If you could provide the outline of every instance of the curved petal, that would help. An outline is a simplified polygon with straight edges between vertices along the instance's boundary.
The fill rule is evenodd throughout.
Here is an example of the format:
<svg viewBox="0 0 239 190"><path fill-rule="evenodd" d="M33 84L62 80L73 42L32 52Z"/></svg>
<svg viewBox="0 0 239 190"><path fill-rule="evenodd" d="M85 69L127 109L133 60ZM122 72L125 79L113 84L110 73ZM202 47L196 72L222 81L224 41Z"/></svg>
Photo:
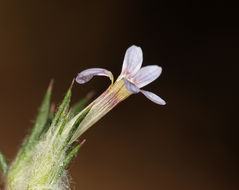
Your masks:
<svg viewBox="0 0 239 190"><path fill-rule="evenodd" d="M93 78L93 76L104 76L109 77L112 83L113 83L113 76L111 72L105 69L99 68L89 68L91 69L87 69L79 73L77 77L76 78L76 82L80 83L78 84L83 84L87 82Z"/></svg>
<svg viewBox="0 0 239 190"><path fill-rule="evenodd" d="M143 90L141 90L139 91L143 94L149 99L153 102L157 104L164 105L167 103L161 98L155 94L151 92Z"/></svg>
<svg viewBox="0 0 239 190"><path fill-rule="evenodd" d="M125 55L122 68L121 75L125 75L132 76L138 72L141 67L143 59L143 55L142 50L141 48L134 45L130 47L129 47L126 52Z"/></svg>
<svg viewBox="0 0 239 190"><path fill-rule="evenodd" d="M139 71L133 78L134 83L140 88L141 88L152 82L157 79L160 75L162 71L162 68L160 66L154 65L149 65L151 66L146 66L141 68Z"/></svg>
<svg viewBox="0 0 239 190"><path fill-rule="evenodd" d="M129 81L125 78L123 78L125 85L128 91L129 91L135 94L140 92L140 89L134 84Z"/></svg>

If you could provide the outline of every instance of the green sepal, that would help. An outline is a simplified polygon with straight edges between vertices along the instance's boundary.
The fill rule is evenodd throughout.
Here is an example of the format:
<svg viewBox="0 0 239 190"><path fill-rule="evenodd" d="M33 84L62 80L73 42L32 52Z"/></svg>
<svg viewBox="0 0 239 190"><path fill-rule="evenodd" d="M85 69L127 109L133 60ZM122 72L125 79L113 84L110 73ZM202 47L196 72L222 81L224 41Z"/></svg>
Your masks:
<svg viewBox="0 0 239 190"><path fill-rule="evenodd" d="M21 161L21 160L25 159L26 154L30 153L33 148L35 145L39 140L43 131L44 131L48 120L49 115L50 103L53 81L51 81L49 85L48 89L45 95L41 105L35 122L32 130L30 134L26 140L23 144L19 152L12 169L17 168Z"/></svg>
<svg viewBox="0 0 239 190"><path fill-rule="evenodd" d="M73 158L75 155L76 157L76 155L81 147L84 143L81 143L75 147L70 151L65 160L63 163L63 169L67 169L66 168L69 164Z"/></svg>
<svg viewBox="0 0 239 190"><path fill-rule="evenodd" d="M69 113L66 115L65 116L62 122L59 130L59 134L63 134L62 133L66 125L70 118L69 115L71 114Z"/></svg>
<svg viewBox="0 0 239 190"><path fill-rule="evenodd" d="M69 106L71 98L71 90L73 83L67 92L57 112L53 120L51 125L52 127L56 127L59 123L60 122L62 121L68 112L69 108Z"/></svg>
<svg viewBox="0 0 239 190"><path fill-rule="evenodd" d="M81 143L73 148L67 155L61 166L59 168L57 173L53 179L53 181L52 179L53 183L56 183L59 178L61 178L62 175L64 171L71 161L76 155L83 144L86 141L83 141L83 143Z"/></svg>
<svg viewBox="0 0 239 190"><path fill-rule="evenodd" d="M5 158L3 154L0 152L0 168L3 174L5 175L7 172L8 166Z"/></svg>
<svg viewBox="0 0 239 190"><path fill-rule="evenodd" d="M35 145L39 140L44 129L45 128L49 118L50 104L52 89L53 81L51 81L49 86L42 103L37 117L35 123L31 132L27 140L25 145L23 146L27 146L31 147Z"/></svg>
<svg viewBox="0 0 239 190"><path fill-rule="evenodd" d="M55 104L51 104L48 116L47 124L46 122L44 129L41 134L45 134L47 132L51 125L54 118L55 112Z"/></svg>
<svg viewBox="0 0 239 190"><path fill-rule="evenodd" d="M71 129L67 137L66 143L69 143L72 137L79 126L82 120L84 119L91 109L91 107L88 107L77 119L71 128Z"/></svg>

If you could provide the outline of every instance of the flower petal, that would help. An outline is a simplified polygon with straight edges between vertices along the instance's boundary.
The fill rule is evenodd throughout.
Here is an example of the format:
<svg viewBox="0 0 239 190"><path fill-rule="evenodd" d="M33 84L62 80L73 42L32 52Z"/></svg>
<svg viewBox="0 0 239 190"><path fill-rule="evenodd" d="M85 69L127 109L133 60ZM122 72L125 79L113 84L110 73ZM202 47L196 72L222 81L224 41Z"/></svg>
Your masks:
<svg viewBox="0 0 239 190"><path fill-rule="evenodd" d="M149 99L153 102L157 104L164 105L167 103L161 98L155 94L151 92L143 90L141 90L139 91L143 94Z"/></svg>
<svg viewBox="0 0 239 190"><path fill-rule="evenodd" d="M160 66L154 65L149 65L151 66L146 66L141 68L138 73L134 76L133 80L136 85L140 88L141 88L152 82L157 79L160 75L162 71L162 68Z"/></svg>
<svg viewBox="0 0 239 190"><path fill-rule="evenodd" d="M140 92L140 89L134 84L129 81L125 78L123 78L125 85L127 89L128 90L133 93L135 94Z"/></svg>
<svg viewBox="0 0 239 190"><path fill-rule="evenodd" d="M123 75L125 74L129 76L132 76L138 72L141 67L143 59L143 54L141 48L134 45L130 47L129 47L126 52L125 55L122 68L121 75Z"/></svg>
<svg viewBox="0 0 239 190"><path fill-rule="evenodd" d="M83 84L87 82L93 78L93 76L104 76L109 77L112 83L113 83L113 76L111 72L105 69L99 68L89 68L91 69L87 69L79 73L77 77L76 76L76 80L79 84Z"/></svg>

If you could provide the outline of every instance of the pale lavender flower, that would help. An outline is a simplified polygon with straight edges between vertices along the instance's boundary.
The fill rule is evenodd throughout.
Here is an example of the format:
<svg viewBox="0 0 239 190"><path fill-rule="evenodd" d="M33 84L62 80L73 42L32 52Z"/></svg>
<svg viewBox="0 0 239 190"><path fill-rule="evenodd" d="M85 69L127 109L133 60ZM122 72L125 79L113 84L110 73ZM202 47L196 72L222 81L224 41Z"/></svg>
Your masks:
<svg viewBox="0 0 239 190"><path fill-rule="evenodd" d="M124 82L127 89L131 92L135 94L140 92L146 96L149 99L155 103L163 105L167 104L164 100L155 94L151 92L139 89L147 85L157 79L160 75L162 71L161 67L156 65L152 65L146 66L141 68L143 60L143 54L141 48L134 45L127 49L124 59L121 73L119 77L116 82L123 79ZM82 84L89 81L93 76L106 76L110 78L113 84L113 76L111 72L105 69L99 68L92 68L83 71L79 73L76 79L78 83Z"/></svg>
<svg viewBox="0 0 239 190"><path fill-rule="evenodd" d="M143 59L143 54L141 48L136 46L132 46L127 49L124 59L121 74L114 83L113 76L111 72L105 69L99 68L95 68L87 69L78 74L76 81L81 84L85 83L92 79L95 76L105 76L110 78L111 84L107 90L100 96L95 100L80 113L74 118L73 118L71 122L74 123L77 119L85 110L90 109L89 113L86 116L81 123L71 140L70 143L74 142L77 138L102 117L119 103L125 99L132 94L135 94L140 92L153 102L161 105L165 105L166 103L162 98L151 92L140 89L158 78L162 72L162 68L156 65L145 66L141 68Z"/></svg>

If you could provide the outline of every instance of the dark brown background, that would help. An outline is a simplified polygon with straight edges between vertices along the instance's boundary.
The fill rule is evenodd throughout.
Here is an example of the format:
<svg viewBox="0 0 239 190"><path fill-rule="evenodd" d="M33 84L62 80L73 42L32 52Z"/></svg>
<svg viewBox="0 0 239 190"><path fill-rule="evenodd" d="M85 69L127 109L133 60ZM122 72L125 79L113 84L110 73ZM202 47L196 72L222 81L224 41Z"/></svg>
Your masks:
<svg viewBox="0 0 239 190"><path fill-rule="evenodd" d="M157 81L145 88L154 91L167 101L167 106L156 106L141 95L134 95L118 106L100 121L84 135L87 141L72 165L70 171L72 175L72 185L75 189L94 190L143 190L147 189L180 190L235 190L239 188L238 180L239 158L239 130L236 118L238 111L237 99L238 79L238 28L237 9L235 5L218 1L208 3L201 1L164 1L154 4L148 1L87 1L34 1L0 0L0 7L0 129L0 149L7 157L9 161L13 158L20 144L31 126L44 93L51 78L55 79L53 100L59 103L73 78L82 70L91 67L103 67L109 69L117 76L120 72L125 51L132 43L141 46L144 52L144 65L157 64L163 66L163 74ZM95 89L98 96L109 84L108 79L98 78L83 86L75 85L73 91L73 102L83 97L88 91Z"/></svg>

